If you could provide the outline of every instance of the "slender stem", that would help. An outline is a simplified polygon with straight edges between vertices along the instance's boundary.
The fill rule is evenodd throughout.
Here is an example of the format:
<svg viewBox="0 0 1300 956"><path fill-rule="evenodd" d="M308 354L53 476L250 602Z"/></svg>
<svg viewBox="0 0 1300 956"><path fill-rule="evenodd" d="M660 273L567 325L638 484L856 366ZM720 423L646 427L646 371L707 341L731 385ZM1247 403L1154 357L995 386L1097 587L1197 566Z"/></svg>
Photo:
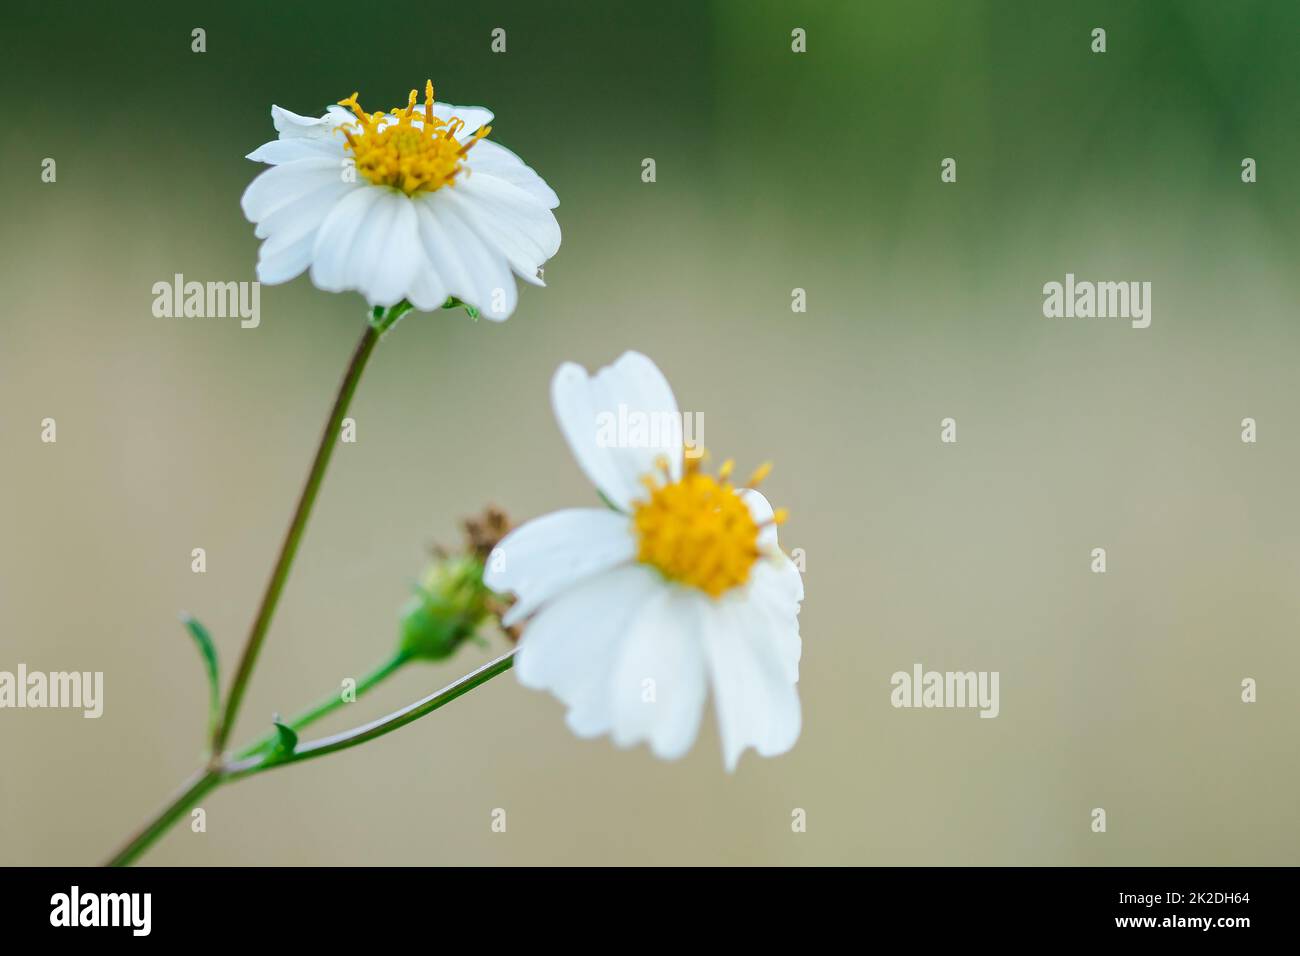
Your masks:
<svg viewBox="0 0 1300 956"><path fill-rule="evenodd" d="M378 720L349 731L299 745L293 753L273 760L260 753L223 765L212 765L196 773L155 817L132 837L108 862L107 866L125 866L134 861L200 799L219 786L259 772L350 748L389 733L430 713L509 669L513 664L513 650L433 694Z"/></svg>
<svg viewBox="0 0 1300 956"><path fill-rule="evenodd" d="M510 669L515 655L511 651L432 694L384 717L348 731L304 743L300 743L291 754L272 760L258 756L230 763L222 768L223 780L235 780L267 770L315 758L354 747L392 732L440 708L451 701Z"/></svg>
<svg viewBox="0 0 1300 956"><path fill-rule="evenodd" d="M296 508L256 616L245 644L226 702L224 712L213 733L212 753L216 758L222 754L235 723L243 697L293 561L338 437L338 431L366 364L381 333L373 320L367 324L341 383Z"/></svg>
<svg viewBox="0 0 1300 956"><path fill-rule="evenodd" d="M147 824L126 842L124 846L107 862L107 866L125 866L131 863L168 829L180 817L205 795L217 787L222 779L220 768L209 767L195 773L181 788L167 805Z"/></svg>
<svg viewBox="0 0 1300 956"><path fill-rule="evenodd" d="M319 700L308 708L283 723L297 732L342 707L345 701L340 692L336 691ZM355 699L359 700L365 693L395 673L411 660L408 654L398 651L357 682L355 689ZM242 759L261 753L278 740L278 732L271 731L255 742L237 752L237 758Z"/></svg>
<svg viewBox="0 0 1300 956"><path fill-rule="evenodd" d="M233 764L221 764L222 755L234 727L242 700L312 510L337 439L338 431L370 356L380 337L413 307L404 300L389 308L376 307L370 316L341 383L290 524L247 639L222 712L212 731L209 766L197 772L159 813L135 835L109 860L109 865L128 865L150 846L195 803L224 782L265 769L351 747L389 732L430 712L511 667L511 655L498 659L423 701L355 731L309 743L292 754L269 760L263 752L265 739L240 752L241 759ZM383 680L407 661L400 653L376 669L358 685L358 695ZM302 727L324 716L343 702L336 694L294 718L292 726Z"/></svg>

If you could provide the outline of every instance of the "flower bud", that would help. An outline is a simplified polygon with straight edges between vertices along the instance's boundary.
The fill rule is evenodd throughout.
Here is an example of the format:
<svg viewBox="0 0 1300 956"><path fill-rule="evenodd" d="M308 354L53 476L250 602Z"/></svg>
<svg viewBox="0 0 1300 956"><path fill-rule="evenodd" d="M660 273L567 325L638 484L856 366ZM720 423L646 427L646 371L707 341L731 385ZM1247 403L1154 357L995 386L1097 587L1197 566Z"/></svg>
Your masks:
<svg viewBox="0 0 1300 956"><path fill-rule="evenodd" d="M440 660L448 658L467 640L482 640L482 631L490 629L502 610L500 598L483 585L483 574L486 557L509 529L509 522L501 511L489 508L482 517L463 521L465 541L461 550L455 554L435 547L433 560L418 585L415 593L402 610L399 643L399 652L413 659Z"/></svg>

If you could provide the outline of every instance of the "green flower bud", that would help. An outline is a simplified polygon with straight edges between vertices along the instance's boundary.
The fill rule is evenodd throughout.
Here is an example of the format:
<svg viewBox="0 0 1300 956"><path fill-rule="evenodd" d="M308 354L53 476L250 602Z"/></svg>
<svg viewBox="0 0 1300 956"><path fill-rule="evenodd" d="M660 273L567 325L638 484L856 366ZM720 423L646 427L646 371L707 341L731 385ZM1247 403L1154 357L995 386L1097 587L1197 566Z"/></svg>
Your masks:
<svg viewBox="0 0 1300 956"><path fill-rule="evenodd" d="M461 552L453 554L435 548L434 558L412 597L402 609L398 651L407 657L428 660L442 660L452 656L467 640L481 640L481 631L494 624L502 608L500 598L483 585L484 562L491 550L509 529L509 523L502 512L490 509L481 517L464 521L465 545Z"/></svg>

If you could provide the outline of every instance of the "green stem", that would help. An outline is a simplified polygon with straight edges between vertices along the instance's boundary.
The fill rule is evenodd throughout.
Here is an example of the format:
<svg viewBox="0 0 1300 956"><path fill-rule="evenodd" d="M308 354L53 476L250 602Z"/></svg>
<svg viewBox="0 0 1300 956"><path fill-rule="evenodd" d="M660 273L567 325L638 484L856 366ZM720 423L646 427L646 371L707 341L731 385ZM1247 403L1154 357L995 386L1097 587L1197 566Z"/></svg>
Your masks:
<svg viewBox="0 0 1300 956"><path fill-rule="evenodd" d="M292 753L273 760L257 756L231 763L222 768L223 780L235 780L267 770L315 758L354 747L392 732L440 708L451 701L510 669L513 664L514 650L504 655L463 677L452 684L387 716L357 728L327 737L299 744Z"/></svg>
<svg viewBox="0 0 1300 956"><path fill-rule="evenodd" d="M341 693L336 691L285 722L287 726L296 731L300 730L328 715L346 703ZM359 680L355 688L355 699L359 700L365 693L389 677L411 660L410 656L399 651ZM278 733L274 731L264 735L261 739L237 752L237 759L243 759L261 753L278 740Z"/></svg>
<svg viewBox="0 0 1300 956"><path fill-rule="evenodd" d="M170 828L172 824L204 796L218 786L222 780L220 769L210 767L198 772L187 781L167 805L147 824L131 838L105 865L115 867L129 865L155 841Z"/></svg>
<svg viewBox="0 0 1300 956"><path fill-rule="evenodd" d="M129 840L105 865L124 866L133 862L204 796L221 785L267 770L350 748L387 734L428 714L509 669L513 663L513 650L439 691L378 720L346 732L301 744L290 754L271 760L259 753L224 765L212 765L196 773L158 814Z"/></svg>
<svg viewBox="0 0 1300 956"><path fill-rule="evenodd" d="M389 308L376 307L371 313L338 390L306 480L238 664L222 713L212 729L210 762L206 768L196 773L161 811L109 861L109 865L127 865L139 856L194 804L225 781L263 769L348 747L388 732L438 707L510 667L509 655L472 674L436 695L431 706L429 698L412 706L421 712L400 711L377 724L393 723L387 730L373 724L359 729L353 742L329 738L296 749L295 753L268 763L261 752L265 739L239 753L243 761L225 766L221 761L246 690L328 466L342 421L376 343L412 306L404 300ZM296 726L304 726L327 714L343 702L336 694L293 719ZM399 654L363 679L357 694L377 684L406 662Z"/></svg>
<svg viewBox="0 0 1300 956"><path fill-rule="evenodd" d="M295 556L338 437L339 429L367 362L382 332L384 319L371 318L358 344L338 391L319 443L313 462L253 624L245 644L226 702L224 712L213 734L211 752L215 758L222 754L235 723L242 700Z"/></svg>

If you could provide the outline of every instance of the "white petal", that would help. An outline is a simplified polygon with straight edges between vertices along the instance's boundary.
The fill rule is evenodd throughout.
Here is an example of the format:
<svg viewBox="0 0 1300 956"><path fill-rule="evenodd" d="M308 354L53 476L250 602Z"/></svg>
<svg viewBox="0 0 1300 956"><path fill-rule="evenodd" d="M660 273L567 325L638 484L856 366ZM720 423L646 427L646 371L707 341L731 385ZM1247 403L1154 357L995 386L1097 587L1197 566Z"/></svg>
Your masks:
<svg viewBox="0 0 1300 956"><path fill-rule="evenodd" d="M312 159L329 158L335 162L337 168L341 170L344 156L342 136L335 142L322 138L295 136L267 142L246 156L250 160L276 165L287 163L302 159Z"/></svg>
<svg viewBox="0 0 1300 956"><path fill-rule="evenodd" d="M336 124L328 114L324 117L303 116L273 104L272 109L273 125L282 138L316 138L324 136L332 130Z"/></svg>
<svg viewBox="0 0 1300 956"><path fill-rule="evenodd" d="M457 142L467 142L479 128L493 120L494 115L491 110L477 106L459 106L435 101L433 108L434 116L446 123L454 117L459 119L465 124L456 136ZM417 115L423 115L423 105L417 111Z"/></svg>
<svg viewBox="0 0 1300 956"><path fill-rule="evenodd" d="M607 509L567 509L535 519L510 532L497 546L488 559L484 577L485 585L496 592L513 592L518 598L502 622L507 626L516 623L552 597L584 579L635 558L636 545L627 516Z"/></svg>
<svg viewBox="0 0 1300 956"><path fill-rule="evenodd" d="M371 305L391 306L405 297L413 281L416 271L424 262L423 250L418 241L417 220L413 202L397 190L379 189L380 194L357 236L351 259L348 287L360 291Z"/></svg>
<svg viewBox="0 0 1300 956"><path fill-rule="evenodd" d="M510 317L517 300L517 289L505 255L489 248L458 214L454 203L447 200L445 188L415 197L420 237L426 254L450 294L475 307L487 318L500 321Z"/></svg>
<svg viewBox="0 0 1300 956"><path fill-rule="evenodd" d="M788 556L779 553L759 559L751 571L749 581L735 598L751 602L770 617L773 625L767 632L772 644L772 650L781 664L788 680L792 683L798 680L802 646L799 630L798 616L803 595L802 576Z"/></svg>
<svg viewBox="0 0 1300 956"><path fill-rule="evenodd" d="M770 503L762 493L753 489L745 488L739 490L738 493L747 506L754 521L761 528L758 540L759 547L768 550L774 550L779 548L777 526L773 523L774 511Z"/></svg>
<svg viewBox="0 0 1300 956"><path fill-rule="evenodd" d="M255 235L273 241L269 250L264 243L263 251L268 253L295 242L305 234L317 229L334 204L352 189L359 188L356 184L330 180L293 200L280 206L256 224Z"/></svg>
<svg viewBox="0 0 1300 956"><path fill-rule="evenodd" d="M421 311L433 311L439 309L444 305L450 294L436 267L430 262L421 242L421 262L412 279L408 297L412 304ZM418 211L417 213L417 236L418 232Z"/></svg>
<svg viewBox="0 0 1300 956"><path fill-rule="evenodd" d="M797 680L801 649L797 619L804 594L803 578L797 567L778 547L776 525L772 524L773 510L765 497L757 490L743 489L739 493L745 501L755 522L763 527L758 542L764 553L751 570L750 579L740 593L741 599L754 602L784 625L776 629L774 647L791 681Z"/></svg>
<svg viewBox="0 0 1300 956"><path fill-rule="evenodd" d="M639 478L657 472L656 462L661 456L667 458L673 480L680 479L682 463L681 421L673 392L661 372L649 358L637 352L628 352L593 376L573 362L560 366L552 380L552 405L559 425L580 467L597 488L618 508L630 512L632 502L647 494ZM648 427L636 430L637 415Z"/></svg>
<svg viewBox="0 0 1300 956"><path fill-rule="evenodd" d="M318 287L327 291L343 291L349 287L353 246L364 227L368 215L383 194L383 190L375 188L361 188L348 193L343 199L336 203L317 231L312 253L311 278Z"/></svg>
<svg viewBox="0 0 1300 956"><path fill-rule="evenodd" d="M524 280L537 285L543 284L536 274L541 265L557 252L560 244L560 228L550 210L527 192L500 179L484 174L465 177L447 190L446 200L454 205L462 217L484 242L507 259L514 272Z"/></svg>
<svg viewBox="0 0 1300 956"><path fill-rule="evenodd" d="M791 679L780 649L788 640L788 624L781 622L756 603L734 599L715 602L710 609L705 636L705 647L727 770L733 771L744 749L753 746L761 756L772 756L789 750L797 740L801 726L801 713L796 684Z"/></svg>
<svg viewBox="0 0 1300 956"><path fill-rule="evenodd" d="M326 108L325 114L322 118L323 126L317 135L333 135L333 130L340 126L348 124L358 124L355 115L351 109L337 104L332 104Z"/></svg>
<svg viewBox="0 0 1300 956"><path fill-rule="evenodd" d="M706 670L702 647L702 627L707 598L698 592L678 587L663 587L662 592L645 603L630 624L612 680L613 741L621 747L648 740L653 752L663 759L676 759L688 751L696 738L706 695Z"/></svg>
<svg viewBox="0 0 1300 956"><path fill-rule="evenodd" d="M556 208L559 204L559 198L535 170L525 164L523 160L512 151L491 140L485 139L475 144L466 155L465 165L470 169L472 175L479 172L486 173L510 183L528 192L550 209Z"/></svg>
<svg viewBox="0 0 1300 956"><path fill-rule="evenodd" d="M272 167L260 173L249 185L241 198L241 207L249 221L256 223L266 218L278 209L328 184L341 181L342 177L339 163L328 159L307 159Z"/></svg>
<svg viewBox="0 0 1300 956"><path fill-rule="evenodd" d="M567 723L579 737L610 732L613 720L610 676L618 660L628 626L649 599L665 587L660 576L643 564L634 563L620 566L589 579L563 593L534 617L525 630L514 661L518 680L527 687L549 690L568 706Z"/></svg>
<svg viewBox="0 0 1300 956"><path fill-rule="evenodd" d="M315 233L311 232L304 235L291 244L268 252L266 243L259 249L258 260L256 269L259 282L268 285L272 285L288 281L300 274L311 264Z"/></svg>

